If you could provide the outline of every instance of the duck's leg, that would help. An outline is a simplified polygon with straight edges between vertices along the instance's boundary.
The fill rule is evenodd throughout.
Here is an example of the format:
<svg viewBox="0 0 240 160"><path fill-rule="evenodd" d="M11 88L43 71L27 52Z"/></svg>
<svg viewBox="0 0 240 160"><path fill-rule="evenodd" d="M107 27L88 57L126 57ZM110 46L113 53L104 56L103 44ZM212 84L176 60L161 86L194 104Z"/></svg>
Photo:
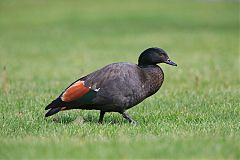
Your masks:
<svg viewBox="0 0 240 160"><path fill-rule="evenodd" d="M122 114L123 117L129 121L129 123L134 124L136 124L136 121L135 121L130 117L126 111L125 110Z"/></svg>
<svg viewBox="0 0 240 160"><path fill-rule="evenodd" d="M102 123L103 121L104 115L105 113L106 112L101 110L100 113L100 115L98 123Z"/></svg>

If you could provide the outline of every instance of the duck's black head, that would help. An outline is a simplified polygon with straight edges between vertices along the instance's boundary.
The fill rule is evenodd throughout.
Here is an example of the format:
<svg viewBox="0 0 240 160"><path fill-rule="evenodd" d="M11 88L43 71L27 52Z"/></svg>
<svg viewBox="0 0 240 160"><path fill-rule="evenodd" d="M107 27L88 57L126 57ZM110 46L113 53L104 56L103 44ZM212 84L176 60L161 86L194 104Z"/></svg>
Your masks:
<svg viewBox="0 0 240 160"><path fill-rule="evenodd" d="M143 51L139 57L138 61L138 65L140 66L155 65L159 63L165 63L170 65L177 66L177 64L170 60L167 54L163 49L159 48L149 48L144 51Z"/></svg>

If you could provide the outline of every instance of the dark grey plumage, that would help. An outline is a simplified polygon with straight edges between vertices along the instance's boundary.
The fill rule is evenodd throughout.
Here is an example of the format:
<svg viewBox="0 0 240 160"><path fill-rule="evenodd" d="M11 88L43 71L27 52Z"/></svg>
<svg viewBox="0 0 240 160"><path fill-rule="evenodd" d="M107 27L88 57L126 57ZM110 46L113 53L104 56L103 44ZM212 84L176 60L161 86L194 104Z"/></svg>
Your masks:
<svg viewBox="0 0 240 160"><path fill-rule="evenodd" d="M118 112L122 114L130 123L134 122L132 118L125 111L141 102L148 97L156 93L160 88L164 80L164 74L161 68L156 63L165 63L176 66L176 64L170 60L166 52L159 48L149 48L143 52L140 56L137 64L123 62L110 64L86 76L81 78L74 83L69 86L59 97L45 108L51 110L45 115L48 116L54 114L53 109L56 110L56 113L61 110L76 109L85 109L92 110L90 109L101 110L100 115L99 122L102 123L105 112ZM91 92L96 93L93 97L87 100L84 99L84 97L91 97L87 95L89 92L70 101L66 102L63 100L66 92L71 91L70 96L71 98L78 90L70 89L77 82L83 82L78 84L80 85L84 84L86 91L89 87ZM83 90L80 86L78 91Z"/></svg>
<svg viewBox="0 0 240 160"><path fill-rule="evenodd" d="M92 86L96 83L96 88L100 88L99 93L98 91L97 96L93 101L94 103L99 105L103 104L103 106L93 106L98 108L92 108L94 109L100 109L107 112L110 111L123 112L123 110L126 110L139 103L147 97L155 93L160 87L163 81L163 72L160 67L156 66L149 66L145 68L142 68L135 64L126 63L122 62L123 63L114 63L107 66L81 79L86 82L86 86Z"/></svg>

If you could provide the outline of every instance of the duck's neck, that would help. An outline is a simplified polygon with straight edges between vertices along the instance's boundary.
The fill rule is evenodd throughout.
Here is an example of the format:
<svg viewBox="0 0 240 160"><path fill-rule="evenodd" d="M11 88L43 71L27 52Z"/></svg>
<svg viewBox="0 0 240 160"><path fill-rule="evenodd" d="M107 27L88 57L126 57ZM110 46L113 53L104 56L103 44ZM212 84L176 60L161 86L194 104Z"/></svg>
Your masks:
<svg viewBox="0 0 240 160"><path fill-rule="evenodd" d="M137 65L141 68L155 68L155 67L159 68L159 66L154 64L139 64Z"/></svg>
<svg viewBox="0 0 240 160"><path fill-rule="evenodd" d="M157 65L147 65L143 66L138 66L141 67L144 72L146 76L146 86L148 86L147 90L149 91L149 96L157 92L160 88L164 80L164 74L161 68Z"/></svg>

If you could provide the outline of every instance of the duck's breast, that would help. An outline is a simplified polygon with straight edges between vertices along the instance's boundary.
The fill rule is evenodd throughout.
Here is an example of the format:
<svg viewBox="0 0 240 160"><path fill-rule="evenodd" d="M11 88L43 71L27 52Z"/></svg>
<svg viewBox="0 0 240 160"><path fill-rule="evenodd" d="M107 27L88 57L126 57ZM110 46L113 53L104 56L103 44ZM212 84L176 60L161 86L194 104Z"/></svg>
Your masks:
<svg viewBox="0 0 240 160"><path fill-rule="evenodd" d="M145 83L146 88L145 89L147 92L147 97L148 97L156 93L160 88L161 87L164 80L164 73L160 67L156 65L152 65L154 66L151 66L144 68L143 69L146 76L147 77Z"/></svg>

